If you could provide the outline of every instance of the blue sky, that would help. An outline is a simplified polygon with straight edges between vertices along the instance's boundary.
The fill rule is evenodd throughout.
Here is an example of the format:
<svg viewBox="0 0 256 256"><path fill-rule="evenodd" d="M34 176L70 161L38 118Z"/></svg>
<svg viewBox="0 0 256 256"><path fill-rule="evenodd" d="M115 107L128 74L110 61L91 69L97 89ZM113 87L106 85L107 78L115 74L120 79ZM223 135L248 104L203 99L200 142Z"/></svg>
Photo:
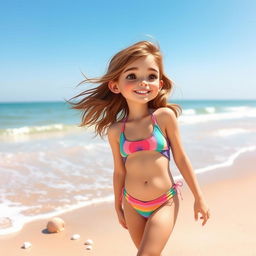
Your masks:
<svg viewBox="0 0 256 256"><path fill-rule="evenodd" d="M53 1L28 1L5 1L0 4L0 102L15 101L41 101L62 100L73 96L88 87L88 85L75 86L83 79L81 71L89 77L100 76L106 71L108 62L115 53L137 41L153 39L159 43L164 57L165 71L175 83L175 88L172 97L176 99L256 99L256 80L255 75L256 61L256 0L192 1L188 0L180 1L165 0L161 1L142 0L118 1Z"/></svg>

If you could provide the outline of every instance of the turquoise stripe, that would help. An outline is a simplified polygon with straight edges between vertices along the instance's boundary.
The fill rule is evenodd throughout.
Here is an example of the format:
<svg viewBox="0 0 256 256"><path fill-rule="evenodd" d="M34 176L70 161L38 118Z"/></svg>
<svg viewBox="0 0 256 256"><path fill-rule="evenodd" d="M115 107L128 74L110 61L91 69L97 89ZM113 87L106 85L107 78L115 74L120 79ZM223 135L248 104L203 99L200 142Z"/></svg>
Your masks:
<svg viewBox="0 0 256 256"><path fill-rule="evenodd" d="M176 190L173 188L172 187L168 193L167 192L167 197L171 196L171 197L175 195L176 195Z"/></svg>
<svg viewBox="0 0 256 256"><path fill-rule="evenodd" d="M156 150L160 152L161 151L167 148L167 144L166 140L161 131L159 126L156 123L155 125L157 129L155 129L155 133L154 134L157 142L157 146Z"/></svg>
<svg viewBox="0 0 256 256"><path fill-rule="evenodd" d="M120 138L119 149L120 147L120 152L123 157L127 157L129 155L125 153L123 149L125 147L123 147L125 140L124 134L122 133L121 132Z"/></svg>
<svg viewBox="0 0 256 256"><path fill-rule="evenodd" d="M146 211L141 211L137 209L135 209L138 213L147 218L155 211L144 212Z"/></svg>

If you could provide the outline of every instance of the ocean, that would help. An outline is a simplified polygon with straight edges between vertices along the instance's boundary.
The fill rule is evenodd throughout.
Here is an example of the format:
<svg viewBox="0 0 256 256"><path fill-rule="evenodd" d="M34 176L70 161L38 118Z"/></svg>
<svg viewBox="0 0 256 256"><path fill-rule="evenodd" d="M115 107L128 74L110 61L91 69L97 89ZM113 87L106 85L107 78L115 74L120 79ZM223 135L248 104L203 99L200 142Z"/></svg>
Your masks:
<svg viewBox="0 0 256 256"><path fill-rule="evenodd" d="M0 235L11 233L20 230L24 224L36 219L46 218L87 205L113 200L112 176L113 172L113 163L111 150L106 137L102 139L98 137L94 138L94 128L77 127L80 123L81 113L71 109L66 102L27 102L25 103L0 103L0 171L1 175L0 184ZM171 103L179 103L184 112L179 119L179 124L183 146L191 162L195 172L199 175L204 172L210 172L223 166L232 165L239 155L248 151L256 150L256 100L172 100ZM180 173L171 156L170 167L174 179L181 179Z"/></svg>

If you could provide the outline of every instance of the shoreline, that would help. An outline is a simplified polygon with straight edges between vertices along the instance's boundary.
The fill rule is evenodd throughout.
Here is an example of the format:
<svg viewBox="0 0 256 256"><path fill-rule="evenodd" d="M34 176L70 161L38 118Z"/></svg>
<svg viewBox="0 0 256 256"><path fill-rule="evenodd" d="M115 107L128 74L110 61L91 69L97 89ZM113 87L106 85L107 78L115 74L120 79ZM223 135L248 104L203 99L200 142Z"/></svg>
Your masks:
<svg viewBox="0 0 256 256"><path fill-rule="evenodd" d="M256 250L254 245L253 212L255 212L256 208L253 204L253 199L256 194L255 189L256 175L255 171L256 165L256 154L254 150L240 155L235 159L233 165L219 168L215 171L207 172L196 176L211 211L211 217L203 228L201 225L202 220L195 222L193 208L193 195L184 181L181 191L183 200L180 200L180 208L176 224L168 242L163 252L163 255L203 255L212 256L217 254L222 255L256 255ZM23 229L18 232L0 236L0 249L3 254L13 256L23 255L30 252L37 256L54 255L84 255L88 254L93 255L136 255L137 250L132 242L127 230L123 229L118 222L116 214L114 210L113 202L105 202L79 208L56 216L63 218L66 223L65 230L57 234L47 234L44 230L46 227L47 219L43 219L32 221L24 225ZM84 242L88 239L92 239L94 243L92 251L86 251ZM20 248L25 241L31 241L32 247L26 250ZM71 235L76 233L81 234L81 239L74 241L70 240Z"/></svg>
<svg viewBox="0 0 256 256"><path fill-rule="evenodd" d="M80 209L84 207L89 207L96 204L103 204L106 202L110 203L114 201L114 195L110 195L103 198L99 198L93 199L89 201L83 202L79 204L73 205L65 209L64 208L54 212L44 213L32 217L24 216L24 218L29 217L29 220L25 221L23 225L19 227L15 228L11 228L13 230L4 232L5 231L0 232L0 238L6 235L14 234L21 231L24 226L32 222L42 220L46 220L52 218L52 217L61 215ZM204 184L206 178L211 182L218 178L218 172L226 168L230 167L229 170L233 166L235 161L242 155L247 154L256 154L256 146L246 147L242 148L236 152L229 156L229 158L224 162L215 164L201 168L195 170L198 180L202 179ZM185 182L181 174L177 175L173 175L174 180L177 181L181 180L184 184ZM225 177L230 178L230 171L226 171L220 175L223 179ZM237 172L238 176L240 174Z"/></svg>

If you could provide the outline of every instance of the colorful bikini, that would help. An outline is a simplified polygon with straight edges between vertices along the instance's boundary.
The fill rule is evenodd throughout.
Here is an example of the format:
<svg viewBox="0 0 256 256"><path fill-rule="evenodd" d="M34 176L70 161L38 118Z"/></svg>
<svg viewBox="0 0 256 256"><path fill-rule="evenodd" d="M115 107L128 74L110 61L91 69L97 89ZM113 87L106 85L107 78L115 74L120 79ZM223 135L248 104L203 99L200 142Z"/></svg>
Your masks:
<svg viewBox="0 0 256 256"><path fill-rule="evenodd" d="M148 138L143 140L131 141L127 140L124 133L125 125L127 118L123 121L122 130L120 136L120 152L123 159L123 162L125 162L128 156L134 152L148 150L160 152L162 154L170 160L170 146L168 141L161 130L161 129L157 123L155 116L154 116L152 112L151 116L153 124L153 130L152 135Z"/></svg>
<svg viewBox="0 0 256 256"><path fill-rule="evenodd" d="M170 145L167 138L164 135L161 129L157 123L156 118L152 112L151 116L153 123L153 130L152 135L148 138L143 140L131 141L127 140L124 133L125 125L127 118L123 121L122 130L120 136L120 153L123 159L124 164L129 155L138 151L147 151L147 150L159 152L170 160ZM176 195L179 190L179 185L180 187L184 184L180 181L172 186L168 191L159 197L155 199L148 201L144 201L137 199L133 197L127 192L125 188L123 188L122 193L120 200L122 200L123 195L128 203L141 215L146 218L147 218L157 209L162 205L169 200L175 195ZM182 194L179 192L180 196Z"/></svg>
<svg viewBox="0 0 256 256"><path fill-rule="evenodd" d="M179 181L173 185L168 191L159 197L155 199L149 201L145 201L139 200L129 195L125 188L123 188L123 190L122 194L130 205L141 215L145 218L149 218L152 213L161 206L169 200L175 195L176 195L178 190L179 192L179 193L182 199L183 199L178 187L183 185L184 184L180 181Z"/></svg>

